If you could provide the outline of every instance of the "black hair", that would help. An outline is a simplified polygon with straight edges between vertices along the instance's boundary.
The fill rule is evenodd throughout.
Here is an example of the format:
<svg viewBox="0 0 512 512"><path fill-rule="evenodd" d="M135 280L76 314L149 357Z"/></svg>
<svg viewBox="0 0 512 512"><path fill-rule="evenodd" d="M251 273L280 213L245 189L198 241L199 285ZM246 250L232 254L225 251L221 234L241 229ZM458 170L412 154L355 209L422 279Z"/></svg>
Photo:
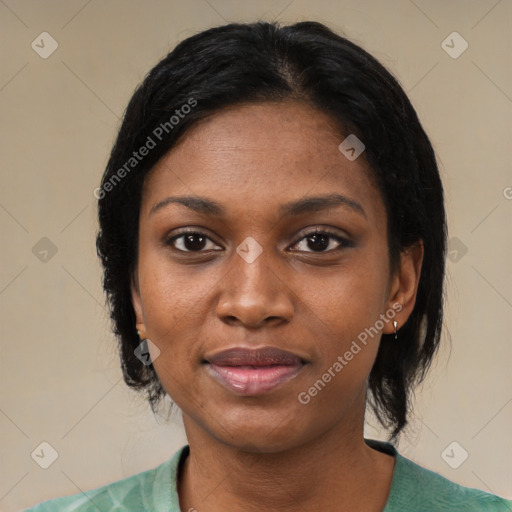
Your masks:
<svg viewBox="0 0 512 512"><path fill-rule="evenodd" d="M135 315L131 300L130 283L137 264L138 226L142 190L145 178L157 161L171 149L191 126L229 106L246 103L298 99L329 115L345 133L355 134L365 145L365 155L386 207L390 264L395 270L402 252L422 240L424 247L424 256L415 306L407 322L399 329L398 340L393 335L383 334L377 356L369 377L368 401L382 425L391 431L390 440L394 440L407 424L411 394L417 384L423 380L439 344L443 317L443 291L446 243L446 223L442 185L433 149L412 105L399 83L377 60L360 47L317 22L302 22L287 26L276 23L257 22L248 24L233 23L205 30L184 40L151 70L135 91L128 105L99 188L94 192L98 200L99 228L96 245L103 267L103 283L119 345L123 376L128 386L145 390L153 411L165 392L152 365L145 366L133 353L140 342L135 325Z"/></svg>

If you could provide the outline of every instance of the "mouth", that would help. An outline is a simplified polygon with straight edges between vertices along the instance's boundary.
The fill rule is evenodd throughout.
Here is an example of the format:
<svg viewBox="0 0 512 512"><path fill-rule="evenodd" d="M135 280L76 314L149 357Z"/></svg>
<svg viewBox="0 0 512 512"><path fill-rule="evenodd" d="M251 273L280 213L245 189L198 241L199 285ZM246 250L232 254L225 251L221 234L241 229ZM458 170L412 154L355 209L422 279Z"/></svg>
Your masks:
<svg viewBox="0 0 512 512"><path fill-rule="evenodd" d="M298 374L307 362L293 353L272 347L266 347L259 349L233 348L216 353L203 360L208 372L216 381L235 394L245 396L255 396L268 393L292 379Z"/></svg>

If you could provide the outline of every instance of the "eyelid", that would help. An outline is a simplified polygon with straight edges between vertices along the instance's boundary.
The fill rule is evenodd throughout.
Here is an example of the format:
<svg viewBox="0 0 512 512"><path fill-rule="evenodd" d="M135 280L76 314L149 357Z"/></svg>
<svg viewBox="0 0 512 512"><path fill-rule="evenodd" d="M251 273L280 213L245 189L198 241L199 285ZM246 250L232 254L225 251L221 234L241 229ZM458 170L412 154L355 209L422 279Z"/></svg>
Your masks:
<svg viewBox="0 0 512 512"><path fill-rule="evenodd" d="M332 228L327 227L315 226L308 231L303 230L301 232L294 243L292 243L290 247L296 245L305 238L312 235L319 234L324 234L335 239L343 246L348 246L353 245L351 238L347 235L343 235L338 232ZM324 252L330 252L329 250Z"/></svg>
<svg viewBox="0 0 512 512"><path fill-rule="evenodd" d="M188 234L196 234L204 237L219 247L221 245L215 240L202 228L186 227L182 228L170 235L165 236L163 241L165 246L170 246L174 249L179 252L186 253L197 253L206 252L205 250L197 251L184 251L173 246L173 242L178 239ZM218 250L217 248L212 250Z"/></svg>
<svg viewBox="0 0 512 512"><path fill-rule="evenodd" d="M335 251L342 247L352 246L354 244L348 235L344 236L334 229L328 227L316 226L311 228L304 228L297 236L295 240L287 249L296 245L307 237L316 234L324 234L336 240L341 246L327 251L317 252L320 254ZM164 244L180 252L187 253L197 253L206 252L206 250L192 251L184 251L173 246L172 242L179 238L188 234L196 234L206 238L217 246L222 245L215 241L209 234L205 232L204 228L185 227L178 230L177 232L165 237ZM315 251L297 251L300 252L310 252L315 253ZM216 251L219 249L212 249Z"/></svg>

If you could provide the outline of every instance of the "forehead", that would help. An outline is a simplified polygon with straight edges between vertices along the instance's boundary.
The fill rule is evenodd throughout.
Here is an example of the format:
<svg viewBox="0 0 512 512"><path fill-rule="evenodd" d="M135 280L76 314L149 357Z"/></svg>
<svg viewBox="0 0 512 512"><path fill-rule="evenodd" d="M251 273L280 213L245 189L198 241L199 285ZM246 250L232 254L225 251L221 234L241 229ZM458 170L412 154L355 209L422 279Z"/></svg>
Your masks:
<svg viewBox="0 0 512 512"><path fill-rule="evenodd" d="M306 104L292 101L273 103L247 104L227 108L196 124L184 136L153 168L146 179L142 210L148 211L152 204L170 194L180 194L208 196L235 206L241 202L247 207L263 205L268 208L273 204L303 196L338 192L358 200L371 203L376 207L382 206L380 196L373 183L372 173L363 156L351 161L337 148L348 134L329 116Z"/></svg>

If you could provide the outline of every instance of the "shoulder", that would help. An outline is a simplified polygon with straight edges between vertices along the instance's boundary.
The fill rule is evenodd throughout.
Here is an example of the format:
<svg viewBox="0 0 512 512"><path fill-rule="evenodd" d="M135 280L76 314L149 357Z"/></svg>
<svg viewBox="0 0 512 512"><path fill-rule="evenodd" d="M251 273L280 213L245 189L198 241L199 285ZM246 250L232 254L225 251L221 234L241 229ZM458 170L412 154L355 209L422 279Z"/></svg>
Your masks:
<svg viewBox="0 0 512 512"><path fill-rule="evenodd" d="M454 512L512 512L512 501L500 497L477 489L462 486L451 481L439 474L422 467L410 460L402 456L396 452L396 461L390 495L384 512L393 512L407 510L435 512L447 511Z"/></svg>
<svg viewBox="0 0 512 512"><path fill-rule="evenodd" d="M168 460L157 467L101 487L69 496L52 499L25 510L22 512L96 512L100 511L105 512L132 512L144 510L166 510L170 512L179 511L177 496L176 481L177 470L180 459L188 453L188 445L180 449Z"/></svg>

